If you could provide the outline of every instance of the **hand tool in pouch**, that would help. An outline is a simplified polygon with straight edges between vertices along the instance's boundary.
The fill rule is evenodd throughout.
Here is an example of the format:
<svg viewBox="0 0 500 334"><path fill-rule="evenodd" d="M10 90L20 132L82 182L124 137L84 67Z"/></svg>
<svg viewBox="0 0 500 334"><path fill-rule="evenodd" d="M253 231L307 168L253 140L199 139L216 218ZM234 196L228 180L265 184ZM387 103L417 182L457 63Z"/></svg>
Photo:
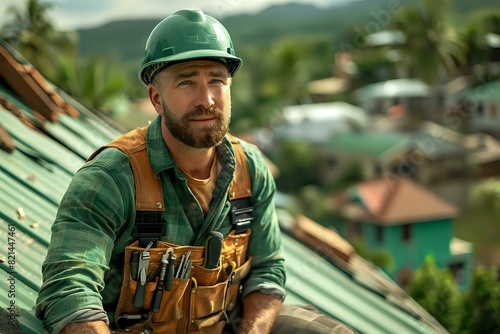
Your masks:
<svg viewBox="0 0 500 334"><path fill-rule="evenodd" d="M214 269L218 267L220 259L223 243L223 236L221 232L215 231L211 231L208 237L205 248L204 257L204 262L203 266L208 269Z"/></svg>
<svg viewBox="0 0 500 334"><path fill-rule="evenodd" d="M148 280L148 269L150 260L150 256L149 249L153 244L151 241L140 255L138 270L137 281L137 289L134 298L133 306L138 307L142 307L144 300L145 286Z"/></svg>
<svg viewBox="0 0 500 334"><path fill-rule="evenodd" d="M174 277L175 268L174 268L176 260L176 254L172 253L170 260L168 264L167 269L165 280L164 290L169 291L171 290Z"/></svg>
<svg viewBox="0 0 500 334"><path fill-rule="evenodd" d="M162 256L161 261L161 266L158 283L155 291L153 307L152 311L155 312L159 312L161 300L162 298L164 281L168 264L167 253L166 251Z"/></svg>
<svg viewBox="0 0 500 334"><path fill-rule="evenodd" d="M132 251L130 259L130 270L132 279L135 281L137 280L138 271L139 259L139 252L135 250L133 251Z"/></svg>
<svg viewBox="0 0 500 334"><path fill-rule="evenodd" d="M190 260L191 250L186 251L186 255L181 269L181 273L179 277L179 278L183 279L187 279L186 274L188 274L189 276L188 270L188 268L190 273L190 270L192 263Z"/></svg>

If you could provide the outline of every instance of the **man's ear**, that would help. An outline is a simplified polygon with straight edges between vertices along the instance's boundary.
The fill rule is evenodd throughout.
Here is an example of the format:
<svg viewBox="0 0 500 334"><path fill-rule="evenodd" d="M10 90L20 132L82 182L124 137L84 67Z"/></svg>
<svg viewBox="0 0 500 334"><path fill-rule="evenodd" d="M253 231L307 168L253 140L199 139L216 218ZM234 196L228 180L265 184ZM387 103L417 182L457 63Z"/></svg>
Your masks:
<svg viewBox="0 0 500 334"><path fill-rule="evenodd" d="M150 83L147 87L149 99L156 111L159 115L162 115L163 111L162 105L162 101L160 93L157 87L154 85Z"/></svg>

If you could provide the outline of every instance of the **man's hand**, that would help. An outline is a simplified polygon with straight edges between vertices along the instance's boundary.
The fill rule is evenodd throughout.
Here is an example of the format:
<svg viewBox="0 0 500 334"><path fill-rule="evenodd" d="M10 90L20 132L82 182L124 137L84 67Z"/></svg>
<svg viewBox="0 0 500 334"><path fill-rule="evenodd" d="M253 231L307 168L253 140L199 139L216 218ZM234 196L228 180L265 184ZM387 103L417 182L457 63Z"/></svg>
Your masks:
<svg viewBox="0 0 500 334"><path fill-rule="evenodd" d="M60 334L76 334L74 333L83 334L109 334L111 333L108 327L104 321L93 321L89 322L70 323L64 327Z"/></svg>
<svg viewBox="0 0 500 334"><path fill-rule="evenodd" d="M250 333L261 334L270 333L283 301L275 296L262 293L258 291L255 291L248 294L243 300L243 313L240 331L240 334L252 334Z"/></svg>

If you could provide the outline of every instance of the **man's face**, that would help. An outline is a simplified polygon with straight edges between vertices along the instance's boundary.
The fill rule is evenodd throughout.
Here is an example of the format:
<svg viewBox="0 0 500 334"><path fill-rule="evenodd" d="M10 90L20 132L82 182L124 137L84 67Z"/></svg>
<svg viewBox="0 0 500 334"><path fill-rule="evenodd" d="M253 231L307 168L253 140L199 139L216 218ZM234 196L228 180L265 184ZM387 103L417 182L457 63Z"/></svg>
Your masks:
<svg viewBox="0 0 500 334"><path fill-rule="evenodd" d="M197 60L171 65L157 75L155 82L160 83L157 86L161 108L158 112L163 116L163 120L167 129L173 137L188 146L195 148L208 148L217 145L223 138L228 130L231 114L230 87L231 79L225 66L218 62L202 60Z"/></svg>

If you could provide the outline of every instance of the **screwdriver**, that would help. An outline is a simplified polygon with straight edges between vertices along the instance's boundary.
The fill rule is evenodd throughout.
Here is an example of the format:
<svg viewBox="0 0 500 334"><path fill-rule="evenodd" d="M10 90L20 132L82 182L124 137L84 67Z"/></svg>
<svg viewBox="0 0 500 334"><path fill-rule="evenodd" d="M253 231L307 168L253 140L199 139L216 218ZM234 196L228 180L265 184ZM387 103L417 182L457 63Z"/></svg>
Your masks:
<svg viewBox="0 0 500 334"><path fill-rule="evenodd" d="M155 312L159 312L161 300L162 298L164 281L167 267L168 263L169 263L167 259L167 252L165 252L162 257L161 260L161 268L158 282L154 298L154 302L152 311Z"/></svg>

